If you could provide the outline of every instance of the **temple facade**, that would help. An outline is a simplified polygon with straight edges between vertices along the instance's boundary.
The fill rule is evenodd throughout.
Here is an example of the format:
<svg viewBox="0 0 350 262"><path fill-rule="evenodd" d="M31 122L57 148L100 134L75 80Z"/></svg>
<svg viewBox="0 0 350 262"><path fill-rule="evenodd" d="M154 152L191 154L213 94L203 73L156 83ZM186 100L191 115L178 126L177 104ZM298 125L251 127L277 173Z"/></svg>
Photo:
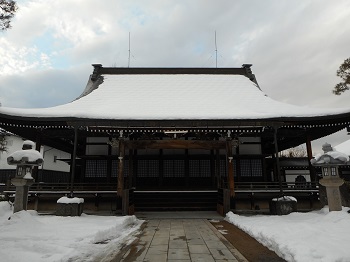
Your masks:
<svg viewBox="0 0 350 262"><path fill-rule="evenodd" d="M308 198L317 198L317 173L309 163L312 156L311 141L350 127L350 109L319 109L290 105L273 100L262 91L249 65L244 65L240 68L108 68L94 64L94 69L83 92L76 100L63 105L42 109L20 109L0 107L0 127L36 142L38 149L42 143L72 154L70 158L60 159L70 164L69 181L60 181L55 192L87 195L94 199L95 206L99 207L103 200L116 201L115 209L123 209L123 213L129 214L136 210L218 209L221 214L231 208L258 208L262 205L259 201L288 192ZM298 188L282 174L277 152L305 143L307 147L307 187ZM38 187L37 192L43 189Z"/></svg>

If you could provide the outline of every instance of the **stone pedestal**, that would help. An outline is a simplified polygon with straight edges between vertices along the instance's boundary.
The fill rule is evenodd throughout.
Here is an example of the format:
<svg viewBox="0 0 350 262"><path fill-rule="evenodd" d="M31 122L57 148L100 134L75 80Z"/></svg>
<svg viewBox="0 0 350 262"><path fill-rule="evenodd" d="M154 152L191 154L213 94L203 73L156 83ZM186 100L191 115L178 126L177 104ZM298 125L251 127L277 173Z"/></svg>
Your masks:
<svg viewBox="0 0 350 262"><path fill-rule="evenodd" d="M78 197L71 198L65 197L61 197L61 198L57 200L56 213L57 216L81 216L81 215L83 212L84 199L82 198L76 198Z"/></svg>
<svg viewBox="0 0 350 262"><path fill-rule="evenodd" d="M28 195L29 187L34 183L34 179L14 178L11 181L12 184L16 186L15 200L14 205L14 213L23 210L27 210Z"/></svg>
<svg viewBox="0 0 350 262"><path fill-rule="evenodd" d="M320 184L326 187L327 199L328 201L329 211L341 211L342 209L342 204L340 190L339 188L344 182L341 178L337 177L330 178L326 177L319 181Z"/></svg>
<svg viewBox="0 0 350 262"><path fill-rule="evenodd" d="M282 201L284 200L275 201L271 200L269 204L269 207L271 215L287 215L293 212L296 212L297 210L297 202L295 201Z"/></svg>
<svg viewBox="0 0 350 262"><path fill-rule="evenodd" d="M83 212L83 203L61 203L57 203L56 210L56 216L81 216L81 215Z"/></svg>

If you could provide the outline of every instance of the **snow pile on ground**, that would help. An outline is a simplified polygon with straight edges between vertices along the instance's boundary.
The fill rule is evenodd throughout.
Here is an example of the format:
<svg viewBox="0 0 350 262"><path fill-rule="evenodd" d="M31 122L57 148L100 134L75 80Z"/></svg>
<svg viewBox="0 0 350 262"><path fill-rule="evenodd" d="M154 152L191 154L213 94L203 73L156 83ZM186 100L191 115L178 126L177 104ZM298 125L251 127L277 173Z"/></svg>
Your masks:
<svg viewBox="0 0 350 262"><path fill-rule="evenodd" d="M38 262L43 261L47 262L54 261L109 261L120 249L123 245L128 243L134 239L134 235L138 232L143 221L139 220L133 216L118 217L114 216L95 216L82 214L82 217L73 217L43 216L39 215L34 211L21 211L14 214L8 202L0 202L0 253L1 261L34 261Z"/></svg>
<svg viewBox="0 0 350 262"><path fill-rule="evenodd" d="M350 250L348 247L350 240L350 219L349 208L343 207L343 211L338 211L328 212L328 206L318 211L314 211L307 213L293 213L283 216L261 216L263 215L249 217L237 215L231 212L227 213L225 220L235 225L253 237L258 241L275 252L281 257L289 261L305 262L318 261L330 262L331 261L350 261Z"/></svg>

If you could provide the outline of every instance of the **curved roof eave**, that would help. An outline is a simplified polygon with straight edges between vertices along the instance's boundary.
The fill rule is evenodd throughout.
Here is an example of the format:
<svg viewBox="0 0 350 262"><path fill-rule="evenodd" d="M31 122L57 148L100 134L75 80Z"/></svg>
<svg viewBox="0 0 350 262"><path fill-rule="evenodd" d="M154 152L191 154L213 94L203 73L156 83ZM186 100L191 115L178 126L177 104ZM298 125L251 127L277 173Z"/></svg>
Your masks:
<svg viewBox="0 0 350 262"><path fill-rule="evenodd" d="M147 126L158 127L168 126L187 127L193 127L200 126L210 127L253 126L282 125L288 126L299 125L321 125L327 123L340 123L346 126L350 126L350 112L348 113L344 113L332 115L301 117L280 117L272 118L238 119L106 119L85 118L73 117L44 117L22 116L13 116L0 113L0 123L14 123L26 125L30 124L35 125L68 125L77 124L82 126L97 125L127 127L134 126L143 127Z"/></svg>

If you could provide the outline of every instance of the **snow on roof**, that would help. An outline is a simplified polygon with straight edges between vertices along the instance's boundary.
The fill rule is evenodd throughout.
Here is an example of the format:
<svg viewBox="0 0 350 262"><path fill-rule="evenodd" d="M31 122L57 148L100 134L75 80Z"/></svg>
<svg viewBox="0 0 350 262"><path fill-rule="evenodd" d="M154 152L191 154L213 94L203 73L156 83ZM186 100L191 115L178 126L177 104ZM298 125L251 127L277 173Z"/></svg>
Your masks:
<svg viewBox="0 0 350 262"><path fill-rule="evenodd" d="M334 147L337 151L344 153L349 156L350 156L350 139Z"/></svg>
<svg viewBox="0 0 350 262"><path fill-rule="evenodd" d="M222 120L239 119L257 119L322 116L346 113L350 113L350 108L344 109L320 109L291 105L276 101L270 98L259 89L256 84L243 75L209 74L105 74L99 87L88 94L70 103L50 108L30 109L23 109L0 107L0 114L28 117L55 117L126 120L197 120L218 119Z"/></svg>

